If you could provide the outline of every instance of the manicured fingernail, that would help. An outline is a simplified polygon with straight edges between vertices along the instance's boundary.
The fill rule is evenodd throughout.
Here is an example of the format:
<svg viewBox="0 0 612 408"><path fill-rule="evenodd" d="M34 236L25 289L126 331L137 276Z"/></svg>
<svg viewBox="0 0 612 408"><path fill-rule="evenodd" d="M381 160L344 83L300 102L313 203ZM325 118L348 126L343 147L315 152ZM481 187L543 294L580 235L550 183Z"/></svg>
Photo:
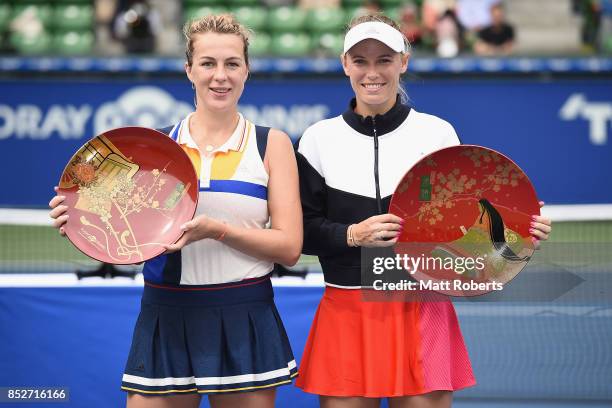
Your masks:
<svg viewBox="0 0 612 408"><path fill-rule="evenodd" d="M540 242L539 241L537 238L533 237L531 237L531 239L534 245L536 245Z"/></svg>
<svg viewBox="0 0 612 408"><path fill-rule="evenodd" d="M404 219L400 219L400 224L402 224L402 226L405 222L405 220Z"/></svg>
<svg viewBox="0 0 612 408"><path fill-rule="evenodd" d="M530 228L529 231L532 235L535 231L533 228Z"/></svg>
<svg viewBox="0 0 612 408"><path fill-rule="evenodd" d="M531 222L530 225L531 227L535 227L535 222Z"/></svg>
<svg viewBox="0 0 612 408"><path fill-rule="evenodd" d="M535 221L537 218L537 216L536 215L532 215L531 218L531 219Z"/></svg>

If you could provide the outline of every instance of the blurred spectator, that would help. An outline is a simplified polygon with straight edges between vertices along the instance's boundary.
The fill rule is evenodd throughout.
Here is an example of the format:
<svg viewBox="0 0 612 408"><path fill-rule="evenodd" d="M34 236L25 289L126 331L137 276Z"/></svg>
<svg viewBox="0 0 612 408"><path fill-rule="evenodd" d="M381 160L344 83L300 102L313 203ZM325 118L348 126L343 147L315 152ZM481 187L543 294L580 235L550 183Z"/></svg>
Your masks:
<svg viewBox="0 0 612 408"><path fill-rule="evenodd" d="M505 20L504 10L502 5L498 3L491 6L491 12L492 24L478 32L478 39L474 45L474 50L477 55L507 55L512 52L514 43L514 29L512 25L508 24Z"/></svg>
<svg viewBox="0 0 612 408"><path fill-rule="evenodd" d="M118 13L117 11L118 5L118 0L95 0L95 26L96 52L101 55L121 55L124 51L122 44L114 37L113 30L114 32L113 24L115 17Z"/></svg>
<svg viewBox="0 0 612 408"><path fill-rule="evenodd" d="M464 37L464 45L468 48L472 49L478 38L478 32L484 28L492 25L491 8L492 6L501 2L501 0L457 0L457 5L456 10L457 16L461 24L465 28Z"/></svg>
<svg viewBox="0 0 612 408"><path fill-rule="evenodd" d="M273 7L288 6L293 6L295 2L293 1L295 0L260 0L262 4L269 8Z"/></svg>
<svg viewBox="0 0 612 408"><path fill-rule="evenodd" d="M439 19L436 28L436 40L437 42L436 51L438 55L443 58L451 58L457 56L462 47L463 41L463 28L454 11L449 9L445 11L443 15Z"/></svg>
<svg viewBox="0 0 612 408"><path fill-rule="evenodd" d="M443 57L452 57L458 54L460 48L462 29L456 17L455 11L456 5L456 0L423 0L422 7L422 37L426 42L435 47L437 54Z"/></svg>
<svg viewBox="0 0 612 408"><path fill-rule="evenodd" d="M399 17L400 29L412 46L418 46L422 44L423 40L423 34L420 22L418 18L417 9L414 4L409 3L400 9Z"/></svg>
<svg viewBox="0 0 612 408"><path fill-rule="evenodd" d="M47 36L43 22L38 14L36 5L29 5L16 14L5 29L5 32L1 33L2 38L1 53L12 53L19 52L19 47L16 47L12 40L18 38L25 43Z"/></svg>
<svg viewBox="0 0 612 408"><path fill-rule="evenodd" d="M449 10L454 11L456 4L456 0L424 0L422 4L422 23L424 30L434 34L440 18Z"/></svg>
<svg viewBox="0 0 612 408"><path fill-rule="evenodd" d="M156 9L152 8L147 0L130 0L120 2L117 15L114 20L114 27L113 33L116 38L122 41L127 52L136 54L151 53L156 50L156 41L161 29L161 19L159 13Z"/></svg>
<svg viewBox="0 0 612 408"><path fill-rule="evenodd" d="M601 18L602 14L601 9L601 0L574 0L573 3L574 10L578 11L582 18L581 39L585 52L594 52L599 50L600 48L599 34L601 25Z"/></svg>
<svg viewBox="0 0 612 408"><path fill-rule="evenodd" d="M340 0L298 0L298 6L304 9L327 8L338 8L341 4Z"/></svg>
<svg viewBox="0 0 612 408"><path fill-rule="evenodd" d="M458 19L466 30L476 32L488 26L492 25L491 8L495 4L500 3L500 0L457 0L456 10Z"/></svg>
<svg viewBox="0 0 612 408"><path fill-rule="evenodd" d="M118 6L117 0L95 0L95 19L97 23L108 24L109 26L117 13L116 11Z"/></svg>
<svg viewBox="0 0 612 408"><path fill-rule="evenodd" d="M12 20L9 27L11 32L26 38L34 38L40 36L45 33L45 28L40 18L37 13L37 8L34 6L30 6L25 8L18 14Z"/></svg>

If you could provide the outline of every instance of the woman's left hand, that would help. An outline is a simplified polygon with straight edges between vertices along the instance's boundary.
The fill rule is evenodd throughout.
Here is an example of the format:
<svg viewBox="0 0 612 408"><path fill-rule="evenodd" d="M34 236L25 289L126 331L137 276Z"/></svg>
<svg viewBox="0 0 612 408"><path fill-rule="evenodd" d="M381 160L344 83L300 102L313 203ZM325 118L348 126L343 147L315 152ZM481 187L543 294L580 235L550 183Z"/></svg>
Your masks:
<svg viewBox="0 0 612 408"><path fill-rule="evenodd" d="M534 245L537 250L540 246L540 241L544 241L547 240L552 229L552 223L550 219L539 215L533 215L529 231L531 234ZM539 202L540 207L544 207L544 201Z"/></svg>
<svg viewBox="0 0 612 408"><path fill-rule="evenodd" d="M167 253L175 252L192 242L208 238L217 238L221 236L227 227L227 225L221 222L204 215L199 215L192 220L182 225L181 230L185 232L183 234L176 243L169 245L163 245Z"/></svg>

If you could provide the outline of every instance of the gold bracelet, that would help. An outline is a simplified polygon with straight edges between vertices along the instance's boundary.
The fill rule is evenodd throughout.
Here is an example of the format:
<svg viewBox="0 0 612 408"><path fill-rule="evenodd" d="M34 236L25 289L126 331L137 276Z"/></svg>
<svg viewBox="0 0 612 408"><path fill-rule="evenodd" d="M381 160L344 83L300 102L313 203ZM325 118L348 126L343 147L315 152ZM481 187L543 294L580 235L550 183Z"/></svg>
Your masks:
<svg viewBox="0 0 612 408"><path fill-rule="evenodd" d="M356 247L359 245L357 245L353 236L352 231L354 224L352 224L348 227L347 231L348 239L348 245L351 247Z"/></svg>

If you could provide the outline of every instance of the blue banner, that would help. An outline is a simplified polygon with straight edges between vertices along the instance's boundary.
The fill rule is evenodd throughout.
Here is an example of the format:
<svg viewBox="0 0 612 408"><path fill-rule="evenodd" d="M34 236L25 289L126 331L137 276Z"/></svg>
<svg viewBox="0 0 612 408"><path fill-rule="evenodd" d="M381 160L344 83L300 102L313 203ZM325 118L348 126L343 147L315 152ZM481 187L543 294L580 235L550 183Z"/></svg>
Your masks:
<svg viewBox="0 0 612 408"><path fill-rule="evenodd" d="M552 204L612 203L612 133L612 80L558 80L550 81L526 80L413 79L406 85L412 104L417 110L440 116L453 124L463 143L477 144L493 148L509 156L529 175L541 199ZM173 124L193 109L193 94L187 80L169 80L139 81L95 80L85 81L48 81L24 80L0 82L0 147L3 159L0 165L4 182L0 206L39 207L46 205L65 165L76 150L91 137L111 128L127 125L161 127ZM319 120L340 114L346 107L353 93L347 79L252 80L247 83L240 107L245 116L256 123L281 128L297 139L307 126Z"/></svg>

